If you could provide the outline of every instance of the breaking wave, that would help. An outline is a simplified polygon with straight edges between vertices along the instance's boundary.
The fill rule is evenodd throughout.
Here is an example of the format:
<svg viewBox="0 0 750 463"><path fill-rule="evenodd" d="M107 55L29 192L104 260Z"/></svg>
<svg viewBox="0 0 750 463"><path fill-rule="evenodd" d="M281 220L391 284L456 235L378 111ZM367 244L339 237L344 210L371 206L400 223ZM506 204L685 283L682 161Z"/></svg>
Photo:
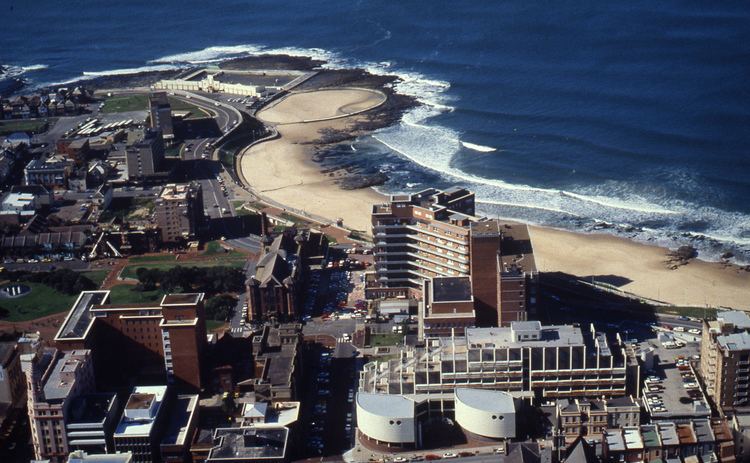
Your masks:
<svg viewBox="0 0 750 463"><path fill-rule="evenodd" d="M462 140L461 145L464 146L464 147L475 151L484 153L493 152L497 151L497 149L492 147L486 146L481 145L463 141Z"/></svg>

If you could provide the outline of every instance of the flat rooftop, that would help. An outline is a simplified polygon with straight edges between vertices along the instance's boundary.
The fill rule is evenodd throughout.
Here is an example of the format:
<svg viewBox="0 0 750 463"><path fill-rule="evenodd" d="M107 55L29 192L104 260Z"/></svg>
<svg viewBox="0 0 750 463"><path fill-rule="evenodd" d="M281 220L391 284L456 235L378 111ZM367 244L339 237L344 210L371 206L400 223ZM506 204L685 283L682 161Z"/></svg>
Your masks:
<svg viewBox="0 0 750 463"><path fill-rule="evenodd" d="M284 72L273 72L275 73L260 71L255 72L249 71L222 71L213 78L221 83L238 84L252 86L275 87L280 87L286 85L299 77L304 73L294 73L294 71Z"/></svg>
<svg viewBox="0 0 750 463"><path fill-rule="evenodd" d="M125 407L127 409L147 409L151 408L152 404L156 399L156 395L153 393L134 393L130 395Z"/></svg>
<svg viewBox="0 0 750 463"><path fill-rule="evenodd" d="M110 291L82 291L71 309L56 335L55 339L73 339L82 338L85 334L93 320L90 312L91 306L104 304L108 300Z"/></svg>
<svg viewBox="0 0 750 463"><path fill-rule="evenodd" d="M584 337L580 327L572 325L551 325L549 326L542 326L540 339L532 339L517 341L514 337L511 327L471 328L466 328L466 340L469 345L480 345L485 346L489 345L515 347L541 347L568 346L585 345Z"/></svg>
<svg viewBox="0 0 750 463"><path fill-rule="evenodd" d="M750 316L746 312L742 311L733 311L723 311L717 313L716 319L723 324L730 324L734 325L738 329L750 329Z"/></svg>
<svg viewBox="0 0 750 463"><path fill-rule="evenodd" d="M741 351L750 350L750 334L747 332L743 332L739 333L735 333L717 336L716 341L723 349L730 351Z"/></svg>
<svg viewBox="0 0 750 463"><path fill-rule="evenodd" d="M179 305L196 305L203 299L204 293L184 293L182 294L168 294L164 296L161 302L160 306Z"/></svg>
<svg viewBox="0 0 750 463"><path fill-rule="evenodd" d="M75 382L68 379L79 368L83 366L83 361L75 357L82 357L88 354L88 350L72 350L74 351L65 352L62 356L55 359L49 375L44 383L43 388L44 396L46 401L50 401L61 400L67 398Z"/></svg>
<svg viewBox="0 0 750 463"><path fill-rule="evenodd" d="M140 413L137 419L131 419L124 413L114 432L115 438L119 438L141 436L149 436L152 430L153 424L161 410L162 403L167 390L167 386L137 386L128 400L126 407L126 412L129 408L132 400L132 409L137 410L145 409L145 405L151 400L156 401L154 412L147 419Z"/></svg>
<svg viewBox="0 0 750 463"><path fill-rule="evenodd" d="M500 237L501 232L501 228L499 222L495 220L486 220L471 223L470 228L472 236L479 237Z"/></svg>
<svg viewBox="0 0 750 463"><path fill-rule="evenodd" d="M273 428L242 427L238 428L216 428L214 435L214 441L216 446L209 451L207 462L229 459L230 461L281 458L285 456L289 430L285 427L280 426Z"/></svg>
<svg viewBox="0 0 750 463"><path fill-rule="evenodd" d="M68 416L66 419L66 425L86 424L95 423L103 423L108 415L117 397L115 393L94 393L77 396L73 399L68 409Z"/></svg>
<svg viewBox="0 0 750 463"><path fill-rule="evenodd" d="M161 192L159 198L167 200L186 200L192 193L192 186L189 184L172 184L174 183L165 185Z"/></svg>
<svg viewBox="0 0 750 463"><path fill-rule="evenodd" d="M505 272L515 272L536 273L537 268L533 252L533 248L527 224L507 223L500 223L500 227L502 235L502 239L500 248L502 266Z"/></svg>
<svg viewBox="0 0 750 463"><path fill-rule="evenodd" d="M472 301L471 281L469 277L437 277L432 279L432 302L438 302Z"/></svg>
<svg viewBox="0 0 750 463"><path fill-rule="evenodd" d="M187 434L195 411L199 401L198 395L179 395L172 406L168 424L163 438L161 444L164 445L183 445L189 436Z"/></svg>

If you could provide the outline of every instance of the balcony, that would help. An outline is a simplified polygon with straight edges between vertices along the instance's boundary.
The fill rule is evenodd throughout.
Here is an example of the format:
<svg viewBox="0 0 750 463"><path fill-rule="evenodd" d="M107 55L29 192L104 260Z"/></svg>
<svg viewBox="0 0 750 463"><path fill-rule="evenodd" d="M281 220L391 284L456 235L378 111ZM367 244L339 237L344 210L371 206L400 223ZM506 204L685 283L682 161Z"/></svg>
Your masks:
<svg viewBox="0 0 750 463"><path fill-rule="evenodd" d="M427 253L442 258L452 260L461 264L469 264L468 254L455 249L445 250L441 248L437 249L432 249L424 247L412 242L404 242L402 243L389 243L381 245L384 247L399 247L410 248L419 251L416 253ZM405 254L411 252L403 250L397 251L386 250L382 251L377 251L375 254L385 256Z"/></svg>

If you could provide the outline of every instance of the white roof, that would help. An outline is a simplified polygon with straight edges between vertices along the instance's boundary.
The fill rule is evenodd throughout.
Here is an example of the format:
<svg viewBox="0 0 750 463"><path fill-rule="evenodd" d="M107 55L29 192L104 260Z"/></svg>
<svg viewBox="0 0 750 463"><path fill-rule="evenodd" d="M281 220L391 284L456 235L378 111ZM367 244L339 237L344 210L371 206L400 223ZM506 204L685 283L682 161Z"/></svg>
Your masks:
<svg viewBox="0 0 750 463"><path fill-rule="evenodd" d="M161 410L161 407L167 390L167 386L137 386L131 394L154 394L156 402L153 415L147 419L138 419L136 420L127 418L124 413L114 433L115 437L136 436L146 436L150 435L153 424Z"/></svg>
<svg viewBox="0 0 750 463"><path fill-rule="evenodd" d="M489 390L470 388L455 388L455 394L456 400L472 408L500 414L513 413L515 409L513 398L509 393L503 391Z"/></svg>
<svg viewBox="0 0 750 463"><path fill-rule="evenodd" d="M358 392L356 397L357 405L364 410L374 415L392 418L414 418L415 410L414 402L402 396L398 395L362 392Z"/></svg>

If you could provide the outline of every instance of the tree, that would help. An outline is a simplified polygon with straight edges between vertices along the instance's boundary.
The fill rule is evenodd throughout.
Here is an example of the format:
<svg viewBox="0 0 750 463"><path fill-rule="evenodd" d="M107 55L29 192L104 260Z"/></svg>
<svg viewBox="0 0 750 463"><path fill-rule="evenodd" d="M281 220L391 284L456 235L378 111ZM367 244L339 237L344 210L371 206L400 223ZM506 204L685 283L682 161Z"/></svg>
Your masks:
<svg viewBox="0 0 750 463"><path fill-rule="evenodd" d="M207 300L204 306L207 319L210 319L222 321L227 320L233 315L237 302L237 298L227 294L220 294L222 295L215 296Z"/></svg>

